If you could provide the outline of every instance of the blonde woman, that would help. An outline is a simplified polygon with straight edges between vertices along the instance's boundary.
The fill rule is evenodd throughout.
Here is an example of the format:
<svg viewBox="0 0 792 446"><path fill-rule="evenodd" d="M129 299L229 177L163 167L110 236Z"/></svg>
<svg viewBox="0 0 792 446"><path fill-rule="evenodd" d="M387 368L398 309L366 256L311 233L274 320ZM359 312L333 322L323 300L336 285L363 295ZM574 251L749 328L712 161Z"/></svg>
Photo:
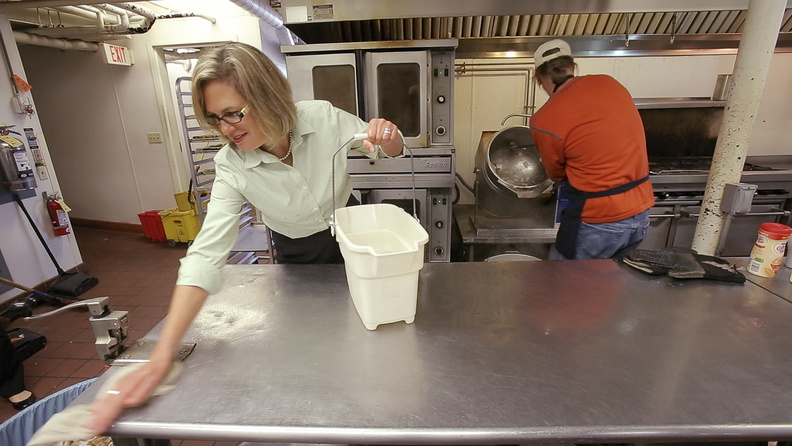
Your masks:
<svg viewBox="0 0 792 446"><path fill-rule="evenodd" d="M120 382L117 388L97 400L92 408L94 415L87 426L98 434L106 430L124 408L141 404L171 369L173 356L184 334L209 294L217 293L222 287L221 270L237 238L239 213L244 202L249 202L261 212L263 221L272 231L279 263L341 263L342 259L336 242L330 234L328 222L333 211L332 202L344 205L351 200L351 182L346 168L347 158L343 152L335 157L335 188L331 188L334 153L356 133L366 133L369 138L349 144L349 150L360 150L372 157L401 155L403 145L397 125L378 117L367 123L325 101L294 102L288 82L274 64L256 48L242 43L229 43L208 51L199 58L193 77L193 102L196 115L201 124L222 134L229 142L214 157L216 172L206 216L201 229L182 260L168 315L159 340L147 364Z"/></svg>

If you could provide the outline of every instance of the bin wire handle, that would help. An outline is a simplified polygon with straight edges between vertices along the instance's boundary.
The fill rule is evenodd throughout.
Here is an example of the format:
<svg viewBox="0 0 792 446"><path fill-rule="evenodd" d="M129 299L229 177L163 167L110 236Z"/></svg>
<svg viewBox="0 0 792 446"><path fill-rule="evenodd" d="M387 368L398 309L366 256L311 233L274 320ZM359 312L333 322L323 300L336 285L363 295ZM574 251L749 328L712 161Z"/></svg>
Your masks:
<svg viewBox="0 0 792 446"><path fill-rule="evenodd" d="M355 133L353 137L346 141L334 152L331 164L331 183L332 205L332 212L329 224L331 235L335 236L335 217L336 213L335 190L335 158L337 154L349 144L356 140L362 140L368 138L368 133ZM409 153L410 159L412 182L413 200L413 216L420 224L420 220L417 214L416 191L416 186L414 162L413 151L408 147L404 141L401 141L402 149L406 149Z"/></svg>

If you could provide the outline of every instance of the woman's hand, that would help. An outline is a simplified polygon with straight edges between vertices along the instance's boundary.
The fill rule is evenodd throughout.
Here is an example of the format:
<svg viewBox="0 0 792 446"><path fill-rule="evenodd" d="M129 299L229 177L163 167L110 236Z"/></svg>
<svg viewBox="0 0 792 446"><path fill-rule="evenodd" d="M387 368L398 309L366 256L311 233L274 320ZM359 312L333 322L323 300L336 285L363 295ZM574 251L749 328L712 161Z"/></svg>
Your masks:
<svg viewBox="0 0 792 446"><path fill-rule="evenodd" d="M153 391L166 377L172 367L172 363L169 359L157 360L152 357L150 361L118 383L115 389L109 390L103 395L98 395L90 409L94 416L87 421L86 426L96 435L100 435L109 429L109 428L125 408L137 406L143 403Z"/></svg>
<svg viewBox="0 0 792 446"><path fill-rule="evenodd" d="M398 132L398 127L388 120L381 118L375 118L370 120L366 132L369 135L367 139L362 140L363 147L373 153L376 151L376 145L380 145L385 153L392 157L402 153L402 140Z"/></svg>

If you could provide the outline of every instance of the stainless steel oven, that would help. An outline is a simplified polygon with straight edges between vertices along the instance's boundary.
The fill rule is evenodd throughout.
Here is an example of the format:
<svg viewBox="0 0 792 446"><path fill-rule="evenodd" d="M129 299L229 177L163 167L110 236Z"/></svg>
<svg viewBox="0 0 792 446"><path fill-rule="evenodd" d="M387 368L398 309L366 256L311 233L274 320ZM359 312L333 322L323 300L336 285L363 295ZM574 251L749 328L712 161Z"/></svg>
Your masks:
<svg viewBox="0 0 792 446"><path fill-rule="evenodd" d="M435 145L453 145L453 92L454 56L457 39L373 42L284 46L282 51L286 57L287 74L295 100L319 99L328 100L336 106L356 115L367 121L375 117L383 117L398 125L409 147L425 147Z"/></svg>

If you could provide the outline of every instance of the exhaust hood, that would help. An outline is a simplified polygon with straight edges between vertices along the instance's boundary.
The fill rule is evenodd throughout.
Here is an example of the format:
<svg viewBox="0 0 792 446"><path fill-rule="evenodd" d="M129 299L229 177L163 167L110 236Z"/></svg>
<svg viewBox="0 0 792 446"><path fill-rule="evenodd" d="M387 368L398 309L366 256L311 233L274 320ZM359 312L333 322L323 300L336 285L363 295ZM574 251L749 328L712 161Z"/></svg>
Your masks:
<svg viewBox="0 0 792 446"><path fill-rule="evenodd" d="M315 0L271 0L272 7L281 14L287 27L307 43L333 43L389 40L460 39L457 57L480 55L498 56L508 51L511 55L532 54L536 47L548 38L556 36L575 39L582 55L629 49L631 54L661 50L737 49L749 0L664 0L634 2L630 0L568 0L564 1L460 0L447 1L415 0L384 1L380 0L340 0L323 2ZM792 1L789 1L779 32L778 50L783 51L792 46Z"/></svg>

